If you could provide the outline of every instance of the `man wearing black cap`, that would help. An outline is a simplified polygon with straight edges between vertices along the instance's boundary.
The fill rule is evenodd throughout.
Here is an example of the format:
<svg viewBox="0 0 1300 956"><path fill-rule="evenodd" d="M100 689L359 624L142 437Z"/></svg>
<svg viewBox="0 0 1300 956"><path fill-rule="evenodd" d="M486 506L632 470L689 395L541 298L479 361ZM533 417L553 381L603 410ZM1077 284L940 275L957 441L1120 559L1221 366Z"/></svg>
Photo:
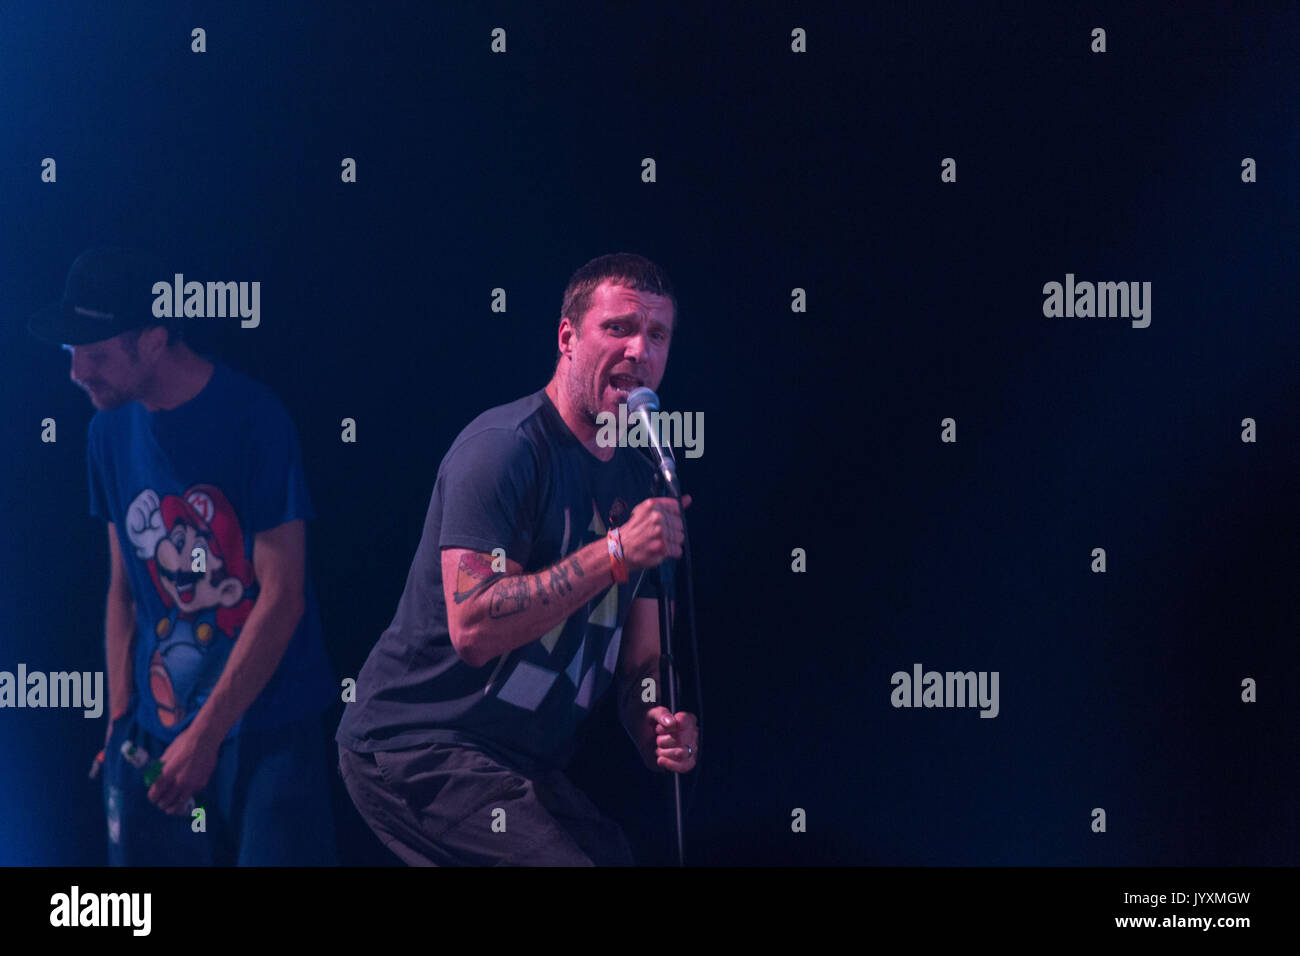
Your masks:
<svg viewBox="0 0 1300 956"><path fill-rule="evenodd" d="M195 354L182 340L180 326L153 313L154 286L169 274L158 260L134 250L99 248L82 253L70 270L63 299L30 319L32 333L71 352L71 377L97 408L88 436L91 512L107 521L111 568L105 632L111 720L96 770L103 769L111 864L118 865L187 864L259 865L328 864L336 862L319 718L335 693L320 636L319 614L306 562L305 521L313 518L296 431L284 407L268 389L223 364Z"/></svg>

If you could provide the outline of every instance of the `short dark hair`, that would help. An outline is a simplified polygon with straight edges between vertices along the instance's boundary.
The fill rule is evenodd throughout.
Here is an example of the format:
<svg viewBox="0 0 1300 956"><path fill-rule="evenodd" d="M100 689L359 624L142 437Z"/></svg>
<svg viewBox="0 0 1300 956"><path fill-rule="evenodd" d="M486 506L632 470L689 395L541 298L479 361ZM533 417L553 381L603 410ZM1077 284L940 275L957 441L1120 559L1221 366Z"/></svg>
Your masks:
<svg viewBox="0 0 1300 956"><path fill-rule="evenodd" d="M630 253L615 253L601 256L586 263L572 275L564 292L560 317L568 317L577 331L581 333L581 322L591 307L595 290L604 282L609 281L633 290L665 296L671 301L673 313L673 328L675 332L678 324L678 304L672 284L665 273L653 262L639 255Z"/></svg>

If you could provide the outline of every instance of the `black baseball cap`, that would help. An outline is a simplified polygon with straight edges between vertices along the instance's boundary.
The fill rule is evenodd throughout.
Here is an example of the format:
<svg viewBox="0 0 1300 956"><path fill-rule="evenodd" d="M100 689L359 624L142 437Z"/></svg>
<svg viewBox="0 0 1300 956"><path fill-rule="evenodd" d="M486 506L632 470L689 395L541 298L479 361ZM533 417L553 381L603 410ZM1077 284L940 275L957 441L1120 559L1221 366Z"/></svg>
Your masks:
<svg viewBox="0 0 1300 956"><path fill-rule="evenodd" d="M160 259L140 250L114 247L96 247L83 252L73 263L68 273L63 298L32 316L28 323L29 331L41 340L58 345L82 345L105 340L132 329L155 325L166 325L174 320L155 317L151 308L156 298L151 289L158 281L170 281Z"/></svg>

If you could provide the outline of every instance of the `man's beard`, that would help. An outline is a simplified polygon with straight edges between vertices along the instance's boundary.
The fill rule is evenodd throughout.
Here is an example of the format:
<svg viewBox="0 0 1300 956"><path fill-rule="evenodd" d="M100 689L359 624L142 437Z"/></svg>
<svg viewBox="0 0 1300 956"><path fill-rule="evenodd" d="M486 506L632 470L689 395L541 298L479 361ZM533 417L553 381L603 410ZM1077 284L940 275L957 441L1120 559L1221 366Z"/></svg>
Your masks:
<svg viewBox="0 0 1300 956"><path fill-rule="evenodd" d="M150 375L141 380L133 390L130 386L121 389L105 386L99 388L97 396L93 396L87 391L88 396L99 410L112 410L123 406L138 399L140 395L148 394L156 380L156 376Z"/></svg>
<svg viewBox="0 0 1300 956"><path fill-rule="evenodd" d="M93 392L89 389L85 389L87 396L98 410L113 410L126 404L131 400L118 390L105 387L101 387Z"/></svg>
<svg viewBox="0 0 1300 956"><path fill-rule="evenodd" d="M600 410L595 375L580 374L579 370L575 370L570 377L570 394L578 398L576 403L584 421L594 427L598 425ZM579 387L573 388L576 383Z"/></svg>

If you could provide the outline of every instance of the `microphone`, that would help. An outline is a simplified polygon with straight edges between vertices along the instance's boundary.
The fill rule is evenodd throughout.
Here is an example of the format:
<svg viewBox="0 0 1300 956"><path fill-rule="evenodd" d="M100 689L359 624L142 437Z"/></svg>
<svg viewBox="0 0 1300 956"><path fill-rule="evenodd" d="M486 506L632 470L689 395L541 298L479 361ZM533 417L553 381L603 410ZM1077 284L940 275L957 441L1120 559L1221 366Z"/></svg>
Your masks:
<svg viewBox="0 0 1300 956"><path fill-rule="evenodd" d="M659 472L672 496L680 499L681 495L677 482L676 463L670 446L660 444L658 430L653 427L651 413L658 413L660 409L659 399L654 391L645 387L640 387L629 393L626 403L629 417L639 416L658 466Z"/></svg>

